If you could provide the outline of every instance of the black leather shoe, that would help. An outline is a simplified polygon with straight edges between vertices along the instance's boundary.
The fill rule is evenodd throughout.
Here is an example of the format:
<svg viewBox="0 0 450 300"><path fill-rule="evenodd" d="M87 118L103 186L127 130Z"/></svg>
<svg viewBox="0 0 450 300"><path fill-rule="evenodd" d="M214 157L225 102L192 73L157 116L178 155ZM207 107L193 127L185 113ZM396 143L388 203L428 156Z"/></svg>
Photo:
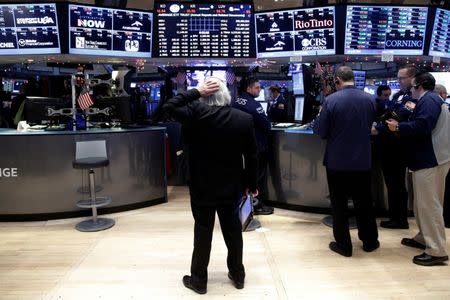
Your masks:
<svg viewBox="0 0 450 300"><path fill-rule="evenodd" d="M268 215L273 214L274 210L273 207L269 207L269 206L262 205L262 206L254 208L254 214L257 215Z"/></svg>
<svg viewBox="0 0 450 300"><path fill-rule="evenodd" d="M342 248L335 242L330 242L329 246L330 250L331 250L341 255L346 257L350 257L352 256L352 252L351 250L349 251Z"/></svg>
<svg viewBox="0 0 450 300"><path fill-rule="evenodd" d="M199 294L206 294L207 290L205 286L204 288L194 286L191 282L191 276L185 275L183 278L183 283L185 287L190 289L194 291Z"/></svg>
<svg viewBox="0 0 450 300"><path fill-rule="evenodd" d="M408 223L404 223L393 221L381 221L380 223L380 227L391 229L409 229L409 227Z"/></svg>
<svg viewBox="0 0 450 300"><path fill-rule="evenodd" d="M406 246L420 249L424 250L426 247L426 246L420 243L413 239L409 238L404 238L401 240L401 244Z"/></svg>
<svg viewBox="0 0 450 300"><path fill-rule="evenodd" d="M379 248L380 246L380 244L378 240L377 241L370 243L363 243L363 247L362 247L365 252L371 252Z"/></svg>
<svg viewBox="0 0 450 300"><path fill-rule="evenodd" d="M228 277L232 282L236 289L243 289L244 287L244 283L243 279L242 281L235 280L231 274L232 273L228 273Z"/></svg>
<svg viewBox="0 0 450 300"><path fill-rule="evenodd" d="M413 263L424 266L428 266L441 265L446 261L448 261L448 256L432 256L425 253L423 253L420 255L414 256L413 261Z"/></svg>

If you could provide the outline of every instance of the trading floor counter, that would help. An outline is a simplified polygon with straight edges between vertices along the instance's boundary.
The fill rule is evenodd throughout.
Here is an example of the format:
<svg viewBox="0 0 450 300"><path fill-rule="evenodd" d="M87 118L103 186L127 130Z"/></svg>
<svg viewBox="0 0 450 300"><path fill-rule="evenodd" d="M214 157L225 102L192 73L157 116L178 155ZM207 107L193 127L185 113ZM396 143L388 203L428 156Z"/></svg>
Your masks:
<svg viewBox="0 0 450 300"><path fill-rule="evenodd" d="M143 207L167 201L167 191L165 157L165 127L147 127L136 129L97 129L85 131L52 131L20 132L8 129L0 129L0 221L41 220L88 215L92 214L90 210L80 210L76 205L77 200L88 199L88 171L75 169L71 165L75 157L75 146L77 141L105 140L110 163L107 167L95 169L97 196L112 196L112 204L98 211L107 213Z"/></svg>
<svg viewBox="0 0 450 300"><path fill-rule="evenodd" d="M269 203L276 207L292 209L308 212L330 213L330 201L326 174L326 170L322 163L325 150L326 141L313 134L312 130L290 129L283 129L275 128L271 130L269 140L269 158L268 179ZM372 187L373 189L372 194L376 209L381 212L386 211L386 205L384 195L384 185L382 175L378 168L375 167L373 172Z"/></svg>

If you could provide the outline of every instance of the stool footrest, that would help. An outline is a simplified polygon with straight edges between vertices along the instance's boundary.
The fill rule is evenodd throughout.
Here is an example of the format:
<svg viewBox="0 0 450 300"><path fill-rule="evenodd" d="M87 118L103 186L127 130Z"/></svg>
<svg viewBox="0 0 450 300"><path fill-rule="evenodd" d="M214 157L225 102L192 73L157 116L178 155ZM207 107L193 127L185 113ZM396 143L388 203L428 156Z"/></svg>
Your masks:
<svg viewBox="0 0 450 300"><path fill-rule="evenodd" d="M103 206L109 205L112 201L112 198L110 197L104 196L106 197L97 197L95 198L95 202L90 198L89 198L86 200L81 200L77 201L76 205L81 208L104 207Z"/></svg>

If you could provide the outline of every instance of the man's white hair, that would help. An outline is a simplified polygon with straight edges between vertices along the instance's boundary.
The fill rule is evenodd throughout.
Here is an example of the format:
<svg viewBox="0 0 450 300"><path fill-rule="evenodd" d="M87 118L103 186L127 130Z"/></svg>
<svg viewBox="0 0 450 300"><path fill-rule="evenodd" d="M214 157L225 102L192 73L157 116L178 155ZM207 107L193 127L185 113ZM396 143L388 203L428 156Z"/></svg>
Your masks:
<svg viewBox="0 0 450 300"><path fill-rule="evenodd" d="M213 76L206 78L205 82L210 81L214 81L218 83L219 83L219 90L215 93L207 97L204 97L200 98L200 101L210 106L229 106L231 103L231 96L229 91L225 83L219 78Z"/></svg>

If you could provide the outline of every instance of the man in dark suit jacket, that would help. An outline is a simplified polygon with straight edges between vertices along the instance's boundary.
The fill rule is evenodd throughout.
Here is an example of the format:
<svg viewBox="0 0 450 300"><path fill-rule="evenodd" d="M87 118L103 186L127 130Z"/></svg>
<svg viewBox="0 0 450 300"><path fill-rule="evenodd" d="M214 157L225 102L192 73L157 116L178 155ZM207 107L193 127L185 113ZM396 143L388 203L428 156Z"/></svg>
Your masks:
<svg viewBox="0 0 450 300"><path fill-rule="evenodd" d="M189 168L189 184L192 213L195 221L194 236L194 247L191 265L191 275L183 277L183 282L185 286L201 294L206 293L207 281L207 267L209 262L215 215L217 210L224 239L228 249L227 265L229 270L229 277L237 289L243 288L245 272L242 260L243 245L241 224L239 218L239 204L245 192L249 191L257 195L256 181L257 177L257 148L252 116L230 107L231 97L225 84L220 79L212 77L196 89L184 92L167 101L163 106L164 111L182 123Z"/></svg>
<svg viewBox="0 0 450 300"><path fill-rule="evenodd" d="M352 244L349 231L348 214L348 196L353 200L358 229L358 235L363 244L363 251L370 252L379 247L378 234L371 194L371 155L370 134L372 123L376 117L376 109L375 104L371 96L357 89L354 85L354 77L352 69L342 65L335 72L335 83L338 91L326 98L321 111L314 125L314 132L327 141L324 159L324 165L326 166L333 218L333 232L335 240L328 245L331 250L345 256L352 256Z"/></svg>

